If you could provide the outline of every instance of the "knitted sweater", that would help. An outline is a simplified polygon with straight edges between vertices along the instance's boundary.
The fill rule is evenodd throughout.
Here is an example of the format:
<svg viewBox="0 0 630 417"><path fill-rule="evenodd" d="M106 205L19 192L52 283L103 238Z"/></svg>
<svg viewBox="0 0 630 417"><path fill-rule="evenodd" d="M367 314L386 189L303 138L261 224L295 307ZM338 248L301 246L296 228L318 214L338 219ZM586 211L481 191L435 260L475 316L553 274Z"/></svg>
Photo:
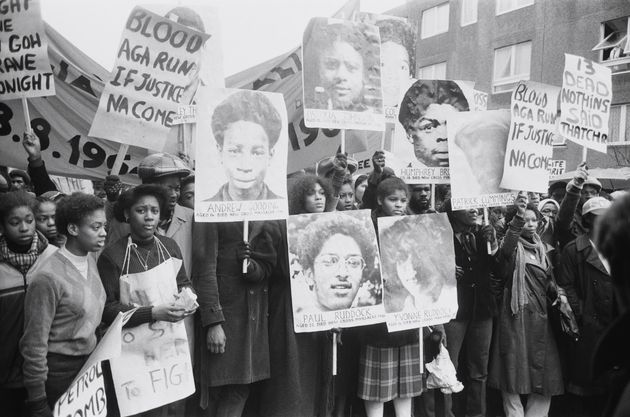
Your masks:
<svg viewBox="0 0 630 417"><path fill-rule="evenodd" d="M35 400L45 397L45 383L48 374L47 353L55 353L72 356L89 355L95 348L97 341L95 331L100 323L105 301L105 293L93 258L88 256L88 276L86 280L72 263L60 253L56 252L46 262L35 276L27 292L25 300L25 319L24 334L20 342L20 349L24 359L24 383L30 399Z"/></svg>

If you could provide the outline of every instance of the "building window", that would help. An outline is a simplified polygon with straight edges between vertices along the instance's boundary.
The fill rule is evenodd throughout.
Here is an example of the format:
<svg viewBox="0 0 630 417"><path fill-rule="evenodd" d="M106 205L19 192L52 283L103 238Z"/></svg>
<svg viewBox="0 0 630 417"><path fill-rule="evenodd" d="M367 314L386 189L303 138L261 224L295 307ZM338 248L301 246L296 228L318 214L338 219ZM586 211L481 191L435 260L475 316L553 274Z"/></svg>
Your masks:
<svg viewBox="0 0 630 417"><path fill-rule="evenodd" d="M630 39L628 35L630 24L630 17L624 17L602 23L600 34L600 41L593 49L593 51L599 51L600 55L600 62L604 65L610 67L613 73L619 73L630 72Z"/></svg>
<svg viewBox="0 0 630 417"><path fill-rule="evenodd" d="M421 22L421 39L425 39L448 31L449 27L449 3L445 3L423 11Z"/></svg>
<svg viewBox="0 0 630 417"><path fill-rule="evenodd" d="M469 25L477 22L478 6L478 0L463 0L461 10L461 26Z"/></svg>
<svg viewBox="0 0 630 417"><path fill-rule="evenodd" d="M518 9L534 4L534 0L496 0L496 15L498 15L512 11Z"/></svg>
<svg viewBox="0 0 630 417"><path fill-rule="evenodd" d="M623 104L621 105L614 105L610 107L609 128L609 143L613 143L630 142L630 132L627 131L630 127L630 104Z"/></svg>
<svg viewBox="0 0 630 417"><path fill-rule="evenodd" d="M446 79L446 62L442 62L440 63L434 64L422 67L418 69L418 73L417 75L418 79L425 80L442 80Z"/></svg>
<svg viewBox="0 0 630 417"><path fill-rule="evenodd" d="M521 80L529 80L530 74L531 48L531 41L525 42L501 48L495 49L494 60L493 93L509 91Z"/></svg>

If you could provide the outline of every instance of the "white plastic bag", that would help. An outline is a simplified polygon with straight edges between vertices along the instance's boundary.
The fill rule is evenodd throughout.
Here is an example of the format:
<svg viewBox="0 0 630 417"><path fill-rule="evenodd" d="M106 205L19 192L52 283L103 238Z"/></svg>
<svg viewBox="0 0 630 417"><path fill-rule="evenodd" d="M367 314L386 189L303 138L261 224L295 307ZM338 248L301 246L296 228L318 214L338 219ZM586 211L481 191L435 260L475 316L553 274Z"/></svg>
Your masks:
<svg viewBox="0 0 630 417"><path fill-rule="evenodd" d="M440 388L442 393L447 394L456 393L462 391L464 387L462 383L457 380L456 371L446 348L443 344L440 344L440 351L434 360L426 364L426 368L429 373L426 381L427 389L433 389Z"/></svg>

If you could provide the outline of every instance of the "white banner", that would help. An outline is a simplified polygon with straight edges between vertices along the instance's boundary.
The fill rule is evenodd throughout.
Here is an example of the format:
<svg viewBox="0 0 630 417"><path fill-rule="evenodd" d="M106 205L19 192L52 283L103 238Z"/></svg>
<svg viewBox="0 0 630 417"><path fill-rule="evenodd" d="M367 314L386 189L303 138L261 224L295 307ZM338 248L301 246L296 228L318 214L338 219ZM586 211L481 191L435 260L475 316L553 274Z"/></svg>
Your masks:
<svg viewBox="0 0 630 417"><path fill-rule="evenodd" d="M163 16L138 6L133 9L126 23L114 68L101 96L98 109L90 130L90 135L114 141L156 150L170 150L174 143L167 146L167 139L176 143L178 139L178 128L173 122L179 111L179 106L194 103L197 88L207 82L216 87L223 85L223 80L218 81L212 78L217 76L217 66L221 65L220 55L214 46L210 45L206 53L206 42L214 44L216 26L206 26L201 15L194 10L184 7L177 7L167 11ZM203 59L210 55L214 58L208 63Z"/></svg>
<svg viewBox="0 0 630 417"><path fill-rule="evenodd" d="M552 157L553 147L553 136L556 130L557 101L559 88L530 81L521 81L512 93L511 106L511 120L502 180L500 186L505 189L531 191L542 193L547 193L549 177L548 165Z"/></svg>
<svg viewBox="0 0 630 417"><path fill-rule="evenodd" d="M559 126L560 134L566 138L580 145L603 153L607 152L609 117L612 98L612 90L611 69L585 58L565 53L565 66L563 74L563 83L560 95L560 108L561 112Z"/></svg>
<svg viewBox="0 0 630 417"><path fill-rule="evenodd" d="M20 98L37 97L55 95L54 78L48 56L46 35L41 15L40 0L14 0L0 3L0 64L0 101Z"/></svg>

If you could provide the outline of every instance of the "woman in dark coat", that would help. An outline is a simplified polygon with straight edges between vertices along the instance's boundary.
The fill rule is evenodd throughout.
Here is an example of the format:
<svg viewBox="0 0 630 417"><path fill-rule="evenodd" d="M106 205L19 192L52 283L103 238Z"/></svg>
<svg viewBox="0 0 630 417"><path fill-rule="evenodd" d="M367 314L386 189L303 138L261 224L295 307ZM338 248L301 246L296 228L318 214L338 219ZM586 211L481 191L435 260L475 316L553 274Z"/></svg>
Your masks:
<svg viewBox="0 0 630 417"><path fill-rule="evenodd" d="M547 416L552 397L564 393L560 359L548 315L547 297L557 302L568 303L563 290L556 285L547 253L547 248L536 232L541 215L533 204L528 205L526 196L521 194L515 201L516 209L508 213L508 229L499 251L499 260L502 272L494 279L496 288L502 295L490 366L489 385L501 391L506 416ZM525 411L519 395L528 395Z"/></svg>

